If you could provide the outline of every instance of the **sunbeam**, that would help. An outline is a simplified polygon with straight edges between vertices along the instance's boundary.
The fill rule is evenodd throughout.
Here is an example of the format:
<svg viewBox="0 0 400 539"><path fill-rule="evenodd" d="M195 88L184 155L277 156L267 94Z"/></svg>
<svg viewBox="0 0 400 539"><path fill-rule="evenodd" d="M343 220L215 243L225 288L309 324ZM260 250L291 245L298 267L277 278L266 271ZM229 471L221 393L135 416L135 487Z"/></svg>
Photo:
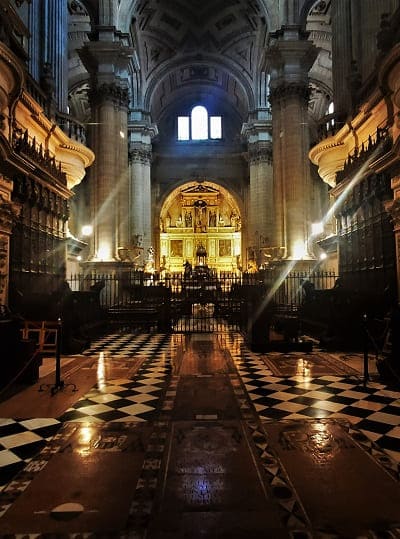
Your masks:
<svg viewBox="0 0 400 539"><path fill-rule="evenodd" d="M323 216L322 223L324 224L329 221L338 209L344 202L350 193L361 180L371 164L380 153L384 141L382 141L376 148L354 176L334 203L329 209L324 217ZM260 304L254 315L255 320L259 318L266 308L269 305L282 284L298 262L298 260L289 260L274 283L268 291L267 295ZM315 235L311 235L309 239L309 244L315 237ZM318 266L319 261L317 261L311 272Z"/></svg>

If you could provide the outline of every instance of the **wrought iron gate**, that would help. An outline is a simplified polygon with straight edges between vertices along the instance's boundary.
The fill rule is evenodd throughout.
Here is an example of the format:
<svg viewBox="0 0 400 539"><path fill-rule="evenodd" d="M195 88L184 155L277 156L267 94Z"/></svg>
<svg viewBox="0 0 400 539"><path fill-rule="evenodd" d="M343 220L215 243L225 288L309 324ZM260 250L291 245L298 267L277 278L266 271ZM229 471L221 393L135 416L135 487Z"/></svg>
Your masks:
<svg viewBox="0 0 400 539"><path fill-rule="evenodd" d="M173 331L182 333L205 332L221 332L238 329L240 318L241 303L239 298L236 298L232 292L233 281L232 277L194 274L188 277L178 275L165 284L172 290L171 299L172 325Z"/></svg>
<svg viewBox="0 0 400 539"><path fill-rule="evenodd" d="M188 274L151 275L143 272L126 271L109 275L95 273L72 276L69 280L70 287L76 296L74 305L79 305L79 315L87 321L95 321L101 311L115 327L124 328L156 328L161 331L189 332L220 332L245 329L254 306L262 294L266 295L279 311L296 311L304 302L304 281L311 281L315 295L333 287L337 276L332 272L292 272L288 273L278 268L253 274L239 274L228 272L217 273L205 266L203 271L197 267ZM93 295L96 290L96 309L89 308L87 300L88 290ZM89 294L90 301L94 298Z"/></svg>

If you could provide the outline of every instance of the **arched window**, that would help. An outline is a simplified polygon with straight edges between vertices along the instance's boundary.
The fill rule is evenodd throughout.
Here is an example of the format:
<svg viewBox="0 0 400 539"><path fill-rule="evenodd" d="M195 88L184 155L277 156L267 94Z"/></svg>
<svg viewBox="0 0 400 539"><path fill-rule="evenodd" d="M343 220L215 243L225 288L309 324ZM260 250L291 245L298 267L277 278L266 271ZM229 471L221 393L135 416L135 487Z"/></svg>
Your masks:
<svg viewBox="0 0 400 539"><path fill-rule="evenodd" d="M329 119L326 125L326 128L328 132L334 129L335 124L334 109L334 103L335 102L331 101L328 107L327 114Z"/></svg>
<svg viewBox="0 0 400 539"><path fill-rule="evenodd" d="M204 106L198 105L192 109L190 116L179 116L177 124L178 132L178 140L183 141L197 141L213 139L214 140L222 139L222 123L221 116L209 116L207 109Z"/></svg>
<svg viewBox="0 0 400 539"><path fill-rule="evenodd" d="M208 137L208 113L206 108L202 106L197 106L192 109L191 118L191 136L192 140L206 140Z"/></svg>

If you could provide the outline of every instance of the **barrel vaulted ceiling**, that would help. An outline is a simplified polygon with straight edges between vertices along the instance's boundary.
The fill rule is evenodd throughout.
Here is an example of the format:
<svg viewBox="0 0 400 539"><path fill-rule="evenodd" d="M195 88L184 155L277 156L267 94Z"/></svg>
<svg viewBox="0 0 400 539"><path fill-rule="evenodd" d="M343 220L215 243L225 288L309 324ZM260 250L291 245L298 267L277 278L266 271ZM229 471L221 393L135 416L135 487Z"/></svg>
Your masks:
<svg viewBox="0 0 400 539"><path fill-rule="evenodd" d="M135 102L133 106L149 111L153 121L158 121L170 106L188 96L198 97L211 94L231 105L243 121L247 121L249 115L254 109L268 106L264 55L269 31L277 29L286 2L267 0L146 0L120 0L114 3L120 31L130 34L135 51L135 71L132 82ZM69 60L71 113L88 119L86 96L88 78L76 52L88 38L90 26L98 23L97 0L69 0L70 23L69 28L70 51ZM299 2L307 8L307 29L320 52L311 74L312 108L319 117L331 97L330 20L330 1L319 1L312 2Z"/></svg>

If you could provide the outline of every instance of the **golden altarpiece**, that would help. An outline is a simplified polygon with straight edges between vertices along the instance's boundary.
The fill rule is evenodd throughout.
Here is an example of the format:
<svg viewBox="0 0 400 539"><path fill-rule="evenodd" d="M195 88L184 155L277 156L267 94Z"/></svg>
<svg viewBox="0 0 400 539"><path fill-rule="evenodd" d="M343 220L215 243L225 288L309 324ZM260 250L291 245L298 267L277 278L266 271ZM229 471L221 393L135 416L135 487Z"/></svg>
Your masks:
<svg viewBox="0 0 400 539"><path fill-rule="evenodd" d="M218 271L235 272L239 270L241 266L240 254L241 250L241 220L238 206L231 196L220 188L208 182L196 182L196 183L174 191L167 200L162 209L160 216L160 268L170 273L182 272L183 264L187 261L193 266L205 264L211 269Z"/></svg>

